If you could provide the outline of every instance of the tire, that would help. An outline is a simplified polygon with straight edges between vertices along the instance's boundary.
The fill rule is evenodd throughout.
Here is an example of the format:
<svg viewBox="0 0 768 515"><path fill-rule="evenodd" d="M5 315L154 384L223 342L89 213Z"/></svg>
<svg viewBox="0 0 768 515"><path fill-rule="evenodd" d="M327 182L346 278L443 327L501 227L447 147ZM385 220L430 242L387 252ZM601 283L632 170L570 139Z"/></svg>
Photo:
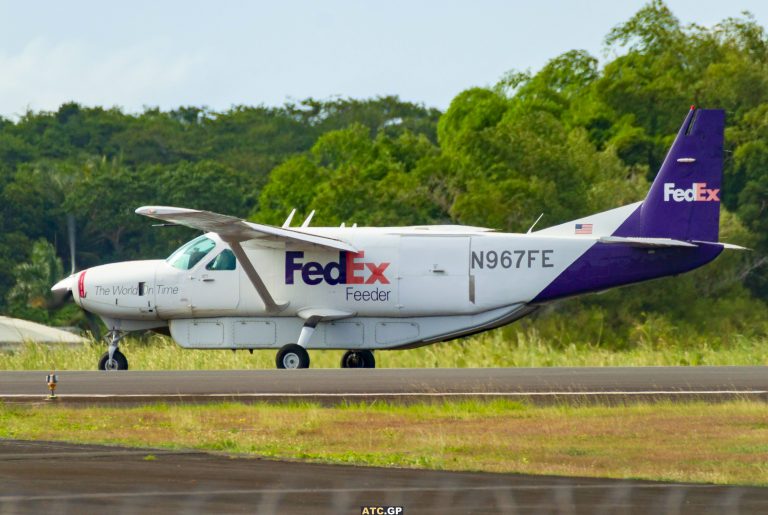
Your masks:
<svg viewBox="0 0 768 515"><path fill-rule="evenodd" d="M369 350L363 350L359 351L363 356L365 364L364 368L375 368L376 364L375 357L373 352Z"/></svg>
<svg viewBox="0 0 768 515"><path fill-rule="evenodd" d="M98 369L105 371L119 371L128 370L128 359L118 350L114 350L112 363L108 367L109 353L105 352L101 357L98 364Z"/></svg>
<svg viewBox="0 0 768 515"><path fill-rule="evenodd" d="M373 352L369 350L362 350L358 351L347 351L343 356L341 362L341 368L375 368L375 358Z"/></svg>
<svg viewBox="0 0 768 515"><path fill-rule="evenodd" d="M308 352L302 347L296 344L287 344L278 351L276 358L276 365L278 369L296 369L309 368L310 364L310 358Z"/></svg>

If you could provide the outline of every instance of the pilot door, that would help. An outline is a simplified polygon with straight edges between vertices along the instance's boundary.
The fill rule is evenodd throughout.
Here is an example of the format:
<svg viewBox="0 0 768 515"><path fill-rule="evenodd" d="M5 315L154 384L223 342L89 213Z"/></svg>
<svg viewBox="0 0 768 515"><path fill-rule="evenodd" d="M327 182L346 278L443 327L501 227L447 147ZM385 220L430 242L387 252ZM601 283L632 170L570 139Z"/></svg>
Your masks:
<svg viewBox="0 0 768 515"><path fill-rule="evenodd" d="M217 249L212 258L206 257L203 264L194 269L188 276L187 290L189 294L189 299L191 314L196 317L207 316L220 316L235 313L240 301L240 292L241 268L234 255L230 249Z"/></svg>

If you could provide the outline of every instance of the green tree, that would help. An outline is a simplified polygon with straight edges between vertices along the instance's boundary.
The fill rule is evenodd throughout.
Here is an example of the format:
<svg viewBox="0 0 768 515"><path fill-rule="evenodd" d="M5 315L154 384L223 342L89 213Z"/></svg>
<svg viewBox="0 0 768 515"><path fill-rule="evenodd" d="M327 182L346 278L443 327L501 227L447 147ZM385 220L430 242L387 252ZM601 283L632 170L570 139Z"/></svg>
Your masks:
<svg viewBox="0 0 768 515"><path fill-rule="evenodd" d="M11 313L43 322L47 322L54 307L52 293L50 289L53 284L64 277L63 266L56 254L55 248L48 242L44 240L38 240L33 246L29 261L18 263L13 270L13 275L15 283L8 293L8 303L11 309Z"/></svg>
<svg viewBox="0 0 768 515"><path fill-rule="evenodd" d="M373 138L370 129L357 123L344 130L331 131L319 138L309 154L293 158L276 168L261 193L259 210L252 215L259 220L279 224L293 207L302 215L314 209L318 212L317 222L336 225L344 222L366 224L413 224L426 223L441 218L441 210L434 203L428 185L418 171L423 160L435 157L437 150L425 136L406 132L393 137L381 132Z"/></svg>

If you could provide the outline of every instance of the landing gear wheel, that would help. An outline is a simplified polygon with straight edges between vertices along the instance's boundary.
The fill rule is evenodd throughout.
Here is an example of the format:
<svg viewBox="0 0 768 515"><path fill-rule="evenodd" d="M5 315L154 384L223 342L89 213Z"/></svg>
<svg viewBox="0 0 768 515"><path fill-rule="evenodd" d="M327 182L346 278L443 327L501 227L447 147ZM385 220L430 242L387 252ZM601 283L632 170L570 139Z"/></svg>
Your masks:
<svg viewBox="0 0 768 515"><path fill-rule="evenodd" d="M296 344L287 344L278 351L276 359L276 365L278 369L292 369L309 368L310 362L310 358L308 352L302 347Z"/></svg>
<svg viewBox="0 0 768 515"><path fill-rule="evenodd" d="M113 354L112 360L109 360L109 352L105 352L101 357L98 364L98 370L111 371L128 370L128 360L119 350L115 350Z"/></svg>
<svg viewBox="0 0 768 515"><path fill-rule="evenodd" d="M375 358L373 352L369 350L362 350L358 351L347 351L343 356L341 362L341 368L375 368Z"/></svg>

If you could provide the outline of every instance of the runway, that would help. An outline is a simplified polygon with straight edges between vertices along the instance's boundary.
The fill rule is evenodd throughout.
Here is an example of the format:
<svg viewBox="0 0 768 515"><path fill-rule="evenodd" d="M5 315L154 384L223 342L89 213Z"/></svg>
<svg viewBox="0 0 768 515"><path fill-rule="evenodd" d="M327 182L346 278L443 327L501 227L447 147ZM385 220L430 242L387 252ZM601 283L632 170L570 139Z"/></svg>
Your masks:
<svg viewBox="0 0 768 515"><path fill-rule="evenodd" d="M264 401L306 400L327 403L370 400L407 401L430 399L485 398L508 398L539 403L577 401L621 402L669 400L676 401L701 400L713 402L734 399L768 400L768 367L614 367L596 368L415 369L322 369L234 371L134 371L112 372L88 371L60 371L56 393L62 403L175 402L201 402L228 400L249 402ZM2 371L0 375L0 400L4 402L38 402L47 394L46 371Z"/></svg>
<svg viewBox="0 0 768 515"><path fill-rule="evenodd" d="M751 487L525 475L431 471L313 464L235 457L191 451L184 452L44 442L0 440L0 513L136 513L245 513L274 514L339 513L360 514L363 506L400 506L403 514L514 513L566 513L570 514L617 513L699 514L704 513L765 513L768 508L768 489Z"/></svg>

